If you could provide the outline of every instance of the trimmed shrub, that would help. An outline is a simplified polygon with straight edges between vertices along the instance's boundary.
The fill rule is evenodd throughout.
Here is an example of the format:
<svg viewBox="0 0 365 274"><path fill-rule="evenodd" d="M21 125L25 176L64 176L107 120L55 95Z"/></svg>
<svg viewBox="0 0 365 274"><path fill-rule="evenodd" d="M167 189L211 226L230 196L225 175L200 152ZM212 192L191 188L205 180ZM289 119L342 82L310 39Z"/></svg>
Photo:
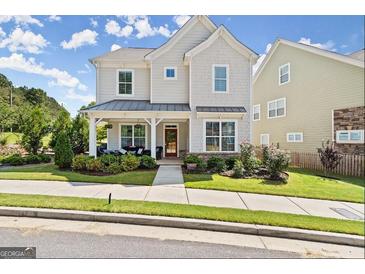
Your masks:
<svg viewBox="0 0 365 274"><path fill-rule="evenodd" d="M100 159L98 158L89 158L86 162L86 168L88 171L95 172L102 172L104 169L104 167Z"/></svg>
<svg viewBox="0 0 365 274"><path fill-rule="evenodd" d="M263 146L262 151L262 163L265 167L267 164L267 162L269 158L269 147L267 146Z"/></svg>
<svg viewBox="0 0 365 274"><path fill-rule="evenodd" d="M238 159L237 159L234 164L233 169L233 177L238 178L244 177L243 176L244 170L242 161Z"/></svg>
<svg viewBox="0 0 365 274"><path fill-rule="evenodd" d="M155 168L157 165L156 160L150 156L146 155L144 155L140 157L140 168L151 169Z"/></svg>
<svg viewBox="0 0 365 274"><path fill-rule="evenodd" d="M72 149L68 135L64 132L60 132L56 142L55 149L55 164L60 168L67 168L71 167L73 158L73 153Z"/></svg>
<svg viewBox="0 0 365 274"><path fill-rule="evenodd" d="M120 159L119 159L120 157L112 155L106 154L99 157L99 158L103 165L107 167L114 163L120 164L118 163L120 163Z"/></svg>
<svg viewBox="0 0 365 274"><path fill-rule="evenodd" d="M232 156L228 157L225 161L225 162L227 170L232 170L234 166L235 162L235 161L241 159L237 156Z"/></svg>
<svg viewBox="0 0 365 274"><path fill-rule="evenodd" d="M41 162L46 163L50 163L52 159L51 156L45 154L41 154L37 156L40 158Z"/></svg>
<svg viewBox="0 0 365 274"><path fill-rule="evenodd" d="M123 171L122 165L116 162L113 162L115 163L111 163L107 168L106 166L106 171L111 174L115 174L122 173Z"/></svg>
<svg viewBox="0 0 365 274"><path fill-rule="evenodd" d="M217 156L213 156L209 158L207 162L207 167L210 171L215 172L223 172L226 168L225 160L224 159Z"/></svg>
<svg viewBox="0 0 365 274"><path fill-rule="evenodd" d="M123 171L130 171L135 170L139 167L140 163L140 159L136 156L131 154L127 154L121 157L121 162L120 164Z"/></svg>
<svg viewBox="0 0 365 274"><path fill-rule="evenodd" d="M72 165L72 169L75 170L86 170L86 165L89 159L93 159L92 157L84 155L77 155L73 158Z"/></svg>
<svg viewBox="0 0 365 274"><path fill-rule="evenodd" d="M24 165L26 163L24 159L21 155L17 154L16 154L9 156L3 159L2 162L3 164L7 164L15 166Z"/></svg>
<svg viewBox="0 0 365 274"><path fill-rule="evenodd" d="M37 164L42 162L41 158L39 157L37 156L39 155L33 155L31 154L29 155L25 157L24 156L24 161L28 164Z"/></svg>
<svg viewBox="0 0 365 274"><path fill-rule="evenodd" d="M190 154L185 157L184 162L185 165L190 164L197 164L197 167L202 170L206 169L207 165L205 161L198 156L196 155Z"/></svg>
<svg viewBox="0 0 365 274"><path fill-rule="evenodd" d="M269 157L267 161L267 168L271 178L274 179L278 179L280 178L280 174L288 168L290 160L290 156L285 152L281 150L275 148L271 148L269 151Z"/></svg>

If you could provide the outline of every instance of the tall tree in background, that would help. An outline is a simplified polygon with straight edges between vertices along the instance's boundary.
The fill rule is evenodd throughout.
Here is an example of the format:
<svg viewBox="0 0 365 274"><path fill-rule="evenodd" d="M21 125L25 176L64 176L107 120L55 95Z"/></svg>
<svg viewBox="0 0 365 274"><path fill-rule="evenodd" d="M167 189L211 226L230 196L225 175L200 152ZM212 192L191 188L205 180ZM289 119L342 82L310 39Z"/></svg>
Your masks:
<svg viewBox="0 0 365 274"><path fill-rule="evenodd" d="M21 124L20 129L23 134L21 143L28 152L33 154L37 154L38 150L42 145L42 138L47 135L50 131L50 121L47 115L41 107L36 107L29 110L24 110L21 116Z"/></svg>
<svg viewBox="0 0 365 274"><path fill-rule="evenodd" d="M56 144L57 138L57 137L61 132L65 132L67 136L71 136L72 122L70 115L67 111L63 109L63 110L60 111L58 116L52 127L52 135L50 143L49 142L50 147L54 148Z"/></svg>
<svg viewBox="0 0 365 274"><path fill-rule="evenodd" d="M88 143L89 133L89 125L88 121L84 116L83 114L79 114L73 119L72 123L71 136L70 135L72 149L75 155L76 154L80 154L85 152L88 148L89 142Z"/></svg>

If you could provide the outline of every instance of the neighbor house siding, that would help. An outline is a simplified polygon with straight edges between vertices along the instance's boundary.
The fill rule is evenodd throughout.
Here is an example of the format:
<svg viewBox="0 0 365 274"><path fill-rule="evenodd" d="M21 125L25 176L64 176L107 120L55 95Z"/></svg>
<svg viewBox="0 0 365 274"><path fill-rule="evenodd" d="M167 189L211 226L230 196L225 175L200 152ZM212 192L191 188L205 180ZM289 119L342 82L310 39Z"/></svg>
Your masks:
<svg viewBox="0 0 365 274"><path fill-rule="evenodd" d="M97 103L101 103L115 99L141 100L149 100L150 92L150 72L149 68L136 68L131 66L129 67L114 65L110 67L105 67L105 65L98 68L98 75L97 98ZM134 69L134 95L126 97L124 96L117 96L117 69Z"/></svg>
<svg viewBox="0 0 365 274"><path fill-rule="evenodd" d="M172 47L160 56L152 61L153 66L152 73L152 103L189 103L189 68L183 64L183 59L185 52L186 52L206 39L212 33L200 22L198 22ZM177 80L164 80L164 68L169 66L177 68Z"/></svg>
<svg viewBox="0 0 365 274"><path fill-rule="evenodd" d="M288 46L280 44L254 84L253 95L253 105L257 104L261 105L260 121L253 121L253 129L254 141L255 145L260 145L260 133L270 133L270 143L279 144L280 148L301 152L316 152L317 148L321 146L322 140L332 139L331 133L332 129L332 110L337 109L360 106L364 104L364 69ZM267 101L286 97L286 117L267 119ZM278 68L285 63L290 63L290 82L280 86L278 82ZM290 132L303 132L304 141L300 143L288 143L285 135Z"/></svg>

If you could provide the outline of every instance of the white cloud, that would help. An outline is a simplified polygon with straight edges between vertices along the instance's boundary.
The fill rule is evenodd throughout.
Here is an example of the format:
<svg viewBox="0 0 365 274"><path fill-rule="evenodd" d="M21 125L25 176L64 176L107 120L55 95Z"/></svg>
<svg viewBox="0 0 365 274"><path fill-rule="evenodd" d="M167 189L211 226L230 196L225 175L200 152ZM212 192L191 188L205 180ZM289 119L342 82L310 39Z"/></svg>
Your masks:
<svg viewBox="0 0 365 274"><path fill-rule="evenodd" d="M90 18L90 23L93 28L96 28L98 25L98 21L96 19L92 18Z"/></svg>
<svg viewBox="0 0 365 274"><path fill-rule="evenodd" d="M140 20L145 18L148 16L138 15L129 15L125 16L117 16L123 19L126 24L131 25L135 24L137 20Z"/></svg>
<svg viewBox="0 0 365 274"><path fill-rule="evenodd" d="M157 31L160 34L166 37L170 37L171 35L171 33L169 29L168 30L168 26L167 24L164 26L160 26Z"/></svg>
<svg viewBox="0 0 365 274"><path fill-rule="evenodd" d="M111 46L111 51L114 51L119 49L122 48L120 45L114 44Z"/></svg>
<svg viewBox="0 0 365 274"><path fill-rule="evenodd" d="M91 70L89 65L88 64L84 64L84 67L87 69L82 70L78 70L77 73L80 74L86 74L90 72Z"/></svg>
<svg viewBox="0 0 365 274"><path fill-rule="evenodd" d="M261 54L256 63L253 67L253 76L256 73L257 69L258 69L265 58L267 54L270 50L272 46L271 42L270 44L269 42L266 46L265 53L263 54Z"/></svg>
<svg viewBox="0 0 365 274"><path fill-rule="evenodd" d="M70 75L67 71L63 71L56 68L44 68L42 63L37 63L34 58L27 59L21 54L14 53L8 57L0 57L0 68L7 69L44 76L53 80L49 83L52 87L54 85L71 88L77 88L81 90L85 90L88 88L83 84L76 78Z"/></svg>
<svg viewBox="0 0 365 274"><path fill-rule="evenodd" d="M0 24L2 23L6 23L12 21L13 21L18 25L27 25L34 24L40 26L38 27L43 27L44 25L37 19L31 16L26 15L12 16L5 15L1 15L0 18Z"/></svg>
<svg viewBox="0 0 365 274"><path fill-rule="evenodd" d="M114 35L118 37L128 37L132 34L133 30L133 27L129 25L127 25L122 28L121 27L116 21L112 20L110 20L105 26L105 31L109 34Z"/></svg>
<svg viewBox="0 0 365 274"><path fill-rule="evenodd" d="M48 43L41 34L37 35L30 31L24 31L20 28L16 28L8 37L0 41L0 48L7 47L11 52L22 51L35 54L39 54L43 48L45 48L48 44Z"/></svg>
<svg viewBox="0 0 365 274"><path fill-rule="evenodd" d="M69 42L63 41L61 43L62 48L65 49L75 49L85 45L94 45L98 42L96 42L96 38L98 35L98 33L94 31L87 29L83 30L83 31L76 33L73 34L71 39Z"/></svg>
<svg viewBox="0 0 365 274"><path fill-rule="evenodd" d="M0 37L6 36L6 34L2 29L0 26Z"/></svg>
<svg viewBox="0 0 365 274"><path fill-rule="evenodd" d="M52 15L48 17L48 21L52 22L56 21L60 21L63 19L59 16L55 15Z"/></svg>
<svg viewBox="0 0 365 274"><path fill-rule="evenodd" d="M182 27L191 17L192 16L184 15L178 15L173 17L173 21L180 27Z"/></svg>
<svg viewBox="0 0 365 274"><path fill-rule="evenodd" d="M69 99L81 101L84 103L89 103L93 101L95 101L95 96L91 95L81 95L76 93L74 89L69 89L67 92L65 97Z"/></svg>
<svg viewBox="0 0 365 274"><path fill-rule="evenodd" d="M156 29L152 28L149 22L149 18L148 17L144 17L144 18L137 20L136 21L134 24L135 27L138 33L137 33L136 37L139 39L146 37L153 36L156 34Z"/></svg>
<svg viewBox="0 0 365 274"><path fill-rule="evenodd" d="M297 42L300 43L316 47L321 49L333 51L336 51L335 44L332 40L330 40L324 43L312 43L311 39L303 37Z"/></svg>

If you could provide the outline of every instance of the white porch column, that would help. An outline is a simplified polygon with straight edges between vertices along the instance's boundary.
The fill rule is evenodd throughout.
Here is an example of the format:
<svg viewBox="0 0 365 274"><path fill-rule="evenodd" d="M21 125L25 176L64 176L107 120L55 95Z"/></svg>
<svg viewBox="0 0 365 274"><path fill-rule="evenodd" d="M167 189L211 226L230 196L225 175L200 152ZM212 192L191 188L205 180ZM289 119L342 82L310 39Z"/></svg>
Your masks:
<svg viewBox="0 0 365 274"><path fill-rule="evenodd" d="M89 118L89 156L93 156L96 158L97 155L96 150L96 125L95 118L94 116L89 114L90 115Z"/></svg>
<svg viewBox="0 0 365 274"><path fill-rule="evenodd" d="M151 130L151 158L152 156L155 160L156 158L156 118L151 118L150 122Z"/></svg>

